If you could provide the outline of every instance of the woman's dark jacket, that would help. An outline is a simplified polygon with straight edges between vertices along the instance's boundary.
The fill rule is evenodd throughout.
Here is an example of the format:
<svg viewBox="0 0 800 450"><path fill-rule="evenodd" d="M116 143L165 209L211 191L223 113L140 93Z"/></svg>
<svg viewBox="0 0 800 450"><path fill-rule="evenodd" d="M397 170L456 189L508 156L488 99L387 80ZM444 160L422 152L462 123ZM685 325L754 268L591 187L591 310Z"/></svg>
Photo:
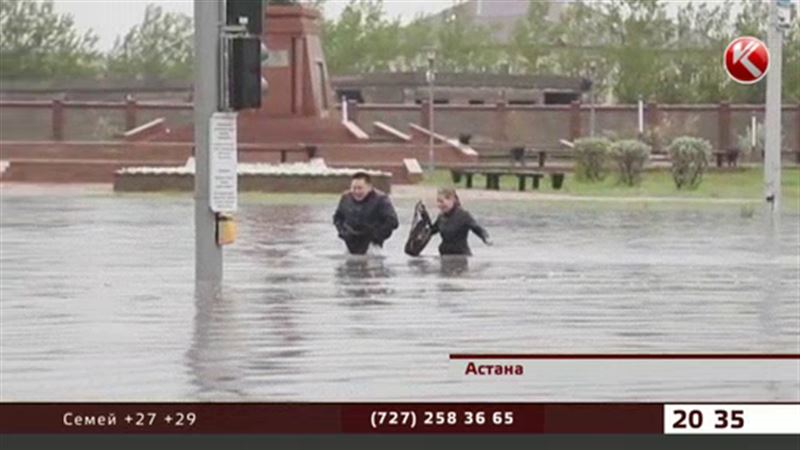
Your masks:
<svg viewBox="0 0 800 450"><path fill-rule="evenodd" d="M473 231L478 236L485 242L489 239L488 232L476 222L469 212L457 205L447 213L439 215L433 225L433 233L438 232L442 236L442 241L439 247L439 251L441 255L471 255L471 251L468 244L467 239L469 231Z"/></svg>

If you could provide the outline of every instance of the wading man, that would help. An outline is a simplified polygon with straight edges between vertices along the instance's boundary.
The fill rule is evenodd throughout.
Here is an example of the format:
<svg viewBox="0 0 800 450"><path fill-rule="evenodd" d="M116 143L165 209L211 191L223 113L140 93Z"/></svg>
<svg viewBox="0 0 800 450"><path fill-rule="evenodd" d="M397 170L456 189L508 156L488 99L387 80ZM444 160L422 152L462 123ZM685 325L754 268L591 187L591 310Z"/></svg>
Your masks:
<svg viewBox="0 0 800 450"><path fill-rule="evenodd" d="M373 188L370 175L364 172L357 172L352 176L350 189L343 194L333 218L339 237L344 240L350 254L366 254L370 244L382 246L383 242L390 237L392 233L398 226L397 216L389 198L386 194Z"/></svg>

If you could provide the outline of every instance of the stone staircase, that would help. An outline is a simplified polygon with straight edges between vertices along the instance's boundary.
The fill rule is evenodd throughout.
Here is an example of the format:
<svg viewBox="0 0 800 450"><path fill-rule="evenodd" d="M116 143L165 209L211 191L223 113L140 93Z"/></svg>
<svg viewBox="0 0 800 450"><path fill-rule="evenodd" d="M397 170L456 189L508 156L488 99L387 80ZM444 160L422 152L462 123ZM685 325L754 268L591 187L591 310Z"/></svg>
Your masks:
<svg viewBox="0 0 800 450"><path fill-rule="evenodd" d="M138 166L158 166L183 165L191 153L191 146L186 144L154 145L129 144L117 142L0 142L0 160L4 161L4 169L0 174L0 180L7 182L97 183L112 183L115 171L123 167Z"/></svg>

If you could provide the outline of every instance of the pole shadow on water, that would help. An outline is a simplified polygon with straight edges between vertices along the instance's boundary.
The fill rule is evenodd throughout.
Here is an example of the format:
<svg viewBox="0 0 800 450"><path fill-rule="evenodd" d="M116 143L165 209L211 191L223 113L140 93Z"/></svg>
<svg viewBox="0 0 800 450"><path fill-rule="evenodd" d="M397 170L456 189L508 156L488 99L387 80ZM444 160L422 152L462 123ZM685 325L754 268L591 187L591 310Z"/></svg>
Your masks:
<svg viewBox="0 0 800 450"><path fill-rule="evenodd" d="M221 293L198 288L195 293L195 302L196 308L191 346L186 353L187 365L190 371L193 385L196 389L195 395L200 398L211 397L215 399L228 398L241 398L245 396L241 390L243 373L233 356L243 354L243 342L234 335L240 327L230 306L222 297Z"/></svg>
<svg viewBox="0 0 800 450"><path fill-rule="evenodd" d="M766 231L764 238L765 261L761 268L762 298L759 310L759 320L761 324L764 337L768 339L776 338L781 333L780 318L778 314L778 305L781 300L781 267L775 262L780 258L781 252L779 221L768 212L762 225Z"/></svg>
<svg viewBox="0 0 800 450"><path fill-rule="evenodd" d="M244 399L252 396L265 386L260 380L271 379L271 389L283 383L283 394L288 395L290 387L285 384L299 373L300 362L305 356L304 337L297 324L297 316L301 313L292 305L295 298L284 289L269 292L266 296L251 297L252 290L238 291L230 288L223 294L195 293L196 310L191 345L185 355L195 391L192 395L201 399ZM282 395L272 390L269 396Z"/></svg>

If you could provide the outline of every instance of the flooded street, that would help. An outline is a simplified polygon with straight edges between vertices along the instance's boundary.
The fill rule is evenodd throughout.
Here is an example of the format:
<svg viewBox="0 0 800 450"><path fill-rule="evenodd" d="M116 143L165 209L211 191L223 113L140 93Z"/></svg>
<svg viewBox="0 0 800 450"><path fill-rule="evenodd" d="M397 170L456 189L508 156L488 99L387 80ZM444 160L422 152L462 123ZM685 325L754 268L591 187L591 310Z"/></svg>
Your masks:
<svg viewBox="0 0 800 450"><path fill-rule="evenodd" d="M194 298L193 202L189 196L116 196L112 194L47 195L3 188L2 203L1 400L250 400L254 401L427 400L567 401L572 400L716 400L799 401L800 367L788 377L763 376L753 383L708 380L692 383L630 384L605 375L586 383L528 376L518 379L468 380L450 373L450 353L800 353L800 215L795 211L783 214L781 242L770 244L759 212L749 218L738 205L664 205L473 201L465 205L490 232L495 246L487 247L472 235L473 259L439 259L436 236L420 259L407 257L403 252L414 200L395 200L401 224L380 255L348 258L331 222L336 197L303 197L299 200L245 197L240 203L238 241L225 249L225 284L221 299Z"/></svg>

